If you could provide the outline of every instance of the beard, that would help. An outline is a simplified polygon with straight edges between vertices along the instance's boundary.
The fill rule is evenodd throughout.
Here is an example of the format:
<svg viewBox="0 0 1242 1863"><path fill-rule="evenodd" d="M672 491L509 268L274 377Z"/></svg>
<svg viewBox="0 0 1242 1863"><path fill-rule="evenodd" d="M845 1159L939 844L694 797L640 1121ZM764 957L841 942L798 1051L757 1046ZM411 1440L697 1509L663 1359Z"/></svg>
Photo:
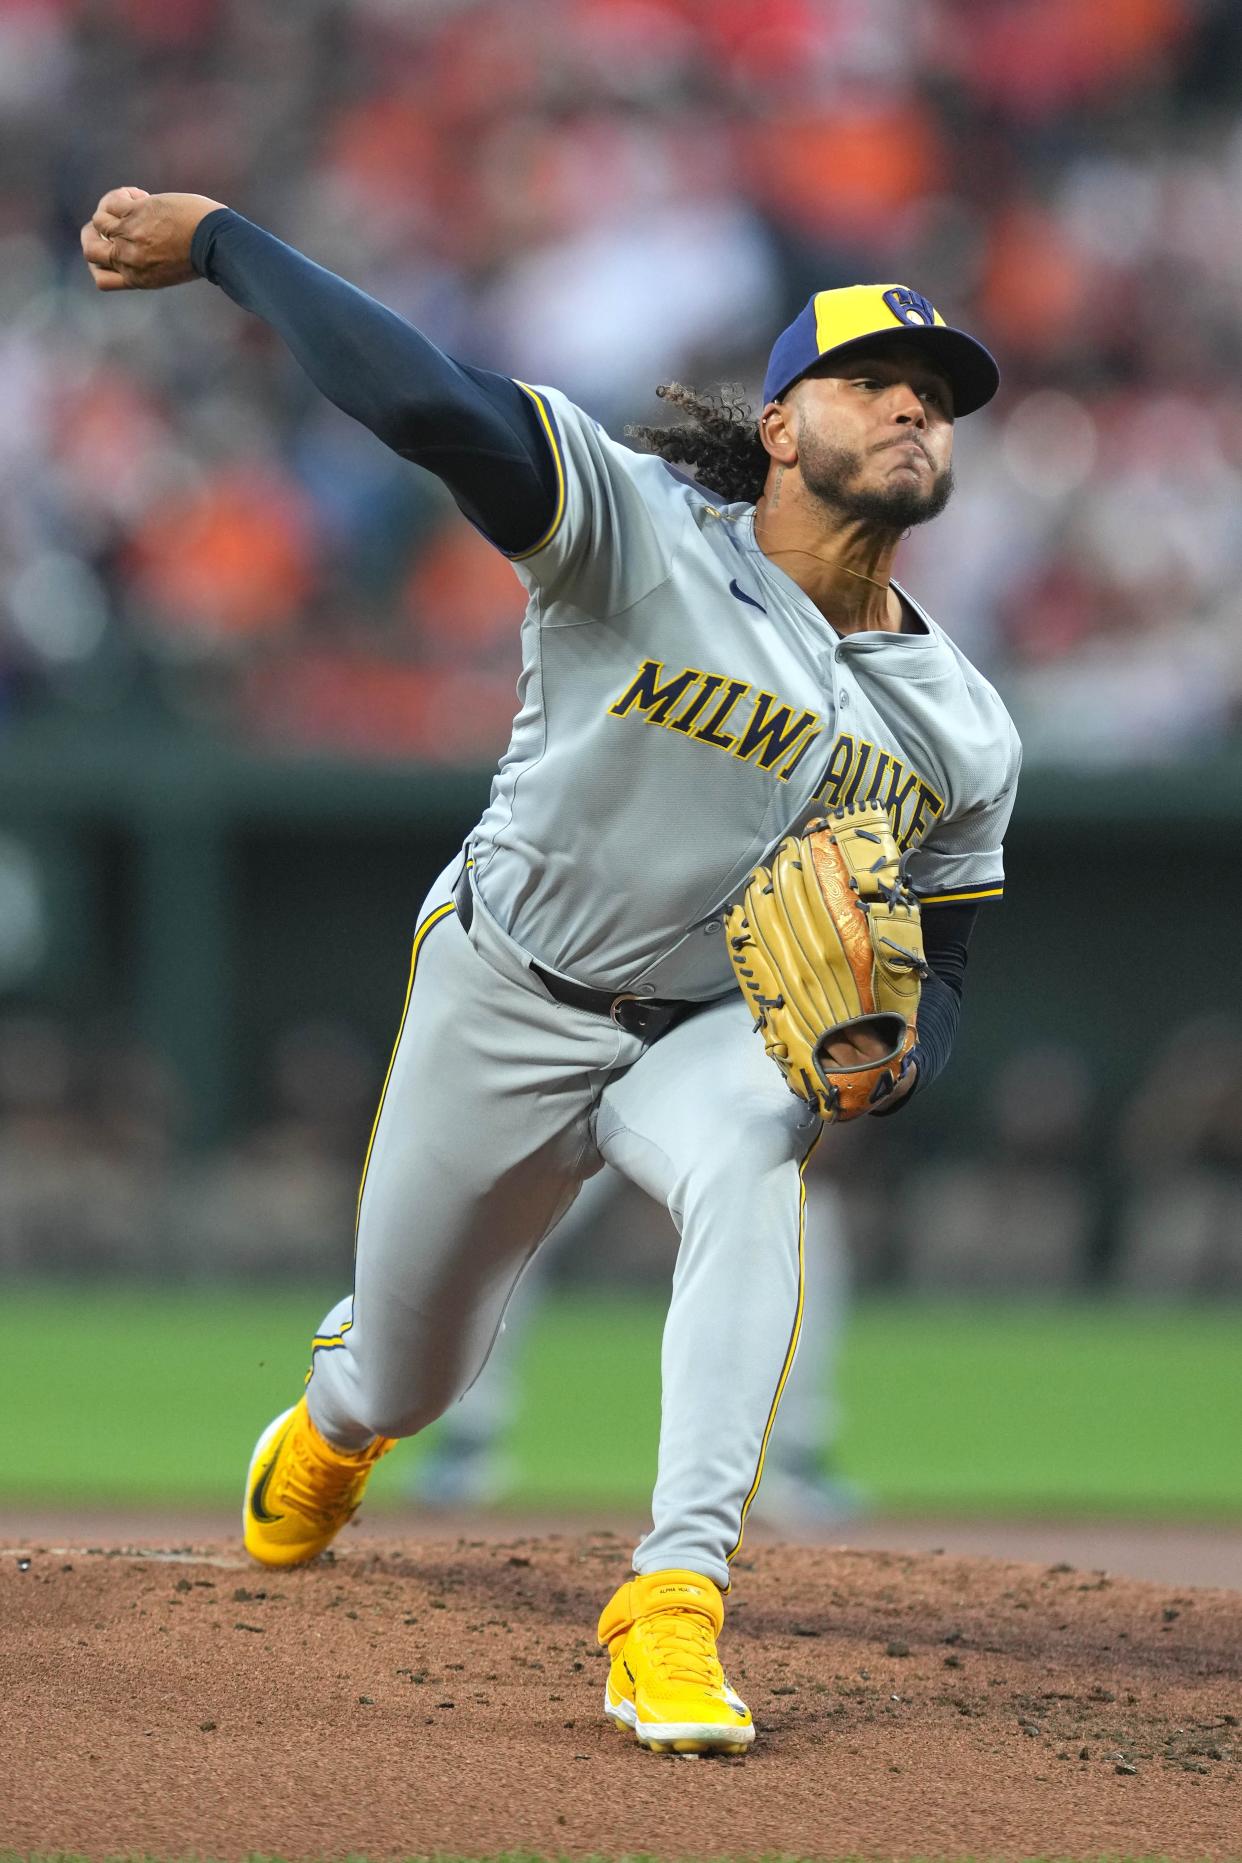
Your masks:
<svg viewBox="0 0 1242 1863"><path fill-rule="evenodd" d="M803 425L799 431L799 463L805 488L839 515L900 532L935 518L945 509L954 489L952 468L946 465L925 487L907 481L874 486L859 485L866 458L861 452L826 441Z"/></svg>

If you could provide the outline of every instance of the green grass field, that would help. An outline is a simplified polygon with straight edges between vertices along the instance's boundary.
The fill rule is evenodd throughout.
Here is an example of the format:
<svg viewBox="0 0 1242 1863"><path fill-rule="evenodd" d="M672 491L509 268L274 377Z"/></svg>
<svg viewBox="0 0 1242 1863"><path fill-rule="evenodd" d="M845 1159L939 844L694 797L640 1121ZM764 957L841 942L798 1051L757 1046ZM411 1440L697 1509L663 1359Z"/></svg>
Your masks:
<svg viewBox="0 0 1242 1863"><path fill-rule="evenodd" d="M1242 1308L1198 1306L947 1304L870 1299L860 1304L846 1340L840 1380L845 1409L841 1463L886 1510L958 1513L1126 1513L1151 1517L1242 1517ZM307 1339L327 1302L287 1291L149 1290L11 1290L6 1299L6 1348L0 1360L0 1404L8 1423L0 1456L0 1500L52 1503L233 1505L244 1460L259 1426L300 1391ZM519 1504L645 1505L650 1489L657 1422L660 1300L611 1294L559 1298L544 1308L529 1341L512 1445L520 1476ZM381 1465L373 1491L378 1502L398 1492L417 1444Z"/></svg>

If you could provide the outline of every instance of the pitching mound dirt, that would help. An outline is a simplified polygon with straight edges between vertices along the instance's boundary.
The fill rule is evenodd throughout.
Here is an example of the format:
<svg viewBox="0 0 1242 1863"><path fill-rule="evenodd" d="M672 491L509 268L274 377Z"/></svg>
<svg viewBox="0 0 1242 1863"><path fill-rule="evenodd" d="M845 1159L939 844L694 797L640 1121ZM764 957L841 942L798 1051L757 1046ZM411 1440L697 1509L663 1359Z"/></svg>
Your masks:
<svg viewBox="0 0 1242 1863"><path fill-rule="evenodd" d="M597 1610L627 1573L628 1547L610 1534L426 1546L386 1544L281 1576L242 1563L232 1545L182 1550L174 1557L120 1552L0 1553L5 1754L0 1776L0 1844L21 1850L231 1858L259 1851L296 1859L531 1851L542 1855L1006 1857L1118 1854L1221 1859L1242 1853L1242 1593L1202 1590L1184 1593L1055 1566L770 1546L737 1566L722 1654L760 1729L754 1752L738 1760L654 1758L618 1735L599 1716L605 1664L593 1641Z"/></svg>

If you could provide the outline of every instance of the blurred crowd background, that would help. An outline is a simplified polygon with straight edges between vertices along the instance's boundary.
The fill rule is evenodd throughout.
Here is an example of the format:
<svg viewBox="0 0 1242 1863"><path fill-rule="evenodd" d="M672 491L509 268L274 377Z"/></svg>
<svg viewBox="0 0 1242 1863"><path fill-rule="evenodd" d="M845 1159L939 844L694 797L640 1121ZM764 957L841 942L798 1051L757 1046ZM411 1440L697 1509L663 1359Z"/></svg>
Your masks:
<svg viewBox="0 0 1242 1863"><path fill-rule="evenodd" d="M856 1285L944 1293L1242 1295L1242 1029L1205 1020L1178 1027L1120 1107L1102 1104L1082 1056L1062 1046L1032 1044L1012 1052L985 1083L985 1112L962 1132L913 1121L842 1126L817 1152L809 1189L821 1178L845 1215L837 1228ZM323 1019L290 1025L267 1053L255 1115L226 1143L186 1152L185 1088L153 1048L27 1015L0 1026L0 1277L152 1274L177 1283L295 1275L322 1286L346 1270L360 1168L386 1057L345 1020ZM616 1178L613 1197L590 1199L590 1234L554 1265L560 1281L667 1283L674 1238L664 1212ZM1170 1079L1185 1087L1171 1100Z"/></svg>
<svg viewBox="0 0 1242 1863"><path fill-rule="evenodd" d="M832 1249L844 1253L853 1286L954 1294L1242 1296L1242 1027L1206 1017L1175 1028L1119 1104L1103 1094L1080 1050L1036 1041L1012 1050L984 1079L980 1114L966 1123L932 1115L878 1126L864 1120L838 1130L818 1150L808 1179L813 1199L821 1178L835 1210ZM14 1015L0 1025L0 1277L144 1276L189 1283L294 1276L320 1287L347 1272L359 1173L386 1055L346 1019L316 1019L289 1026L266 1054L253 1116L223 1144L187 1148L189 1095L164 1057L130 1037L78 1029L53 1018ZM555 1258L554 1277L561 1282L667 1284L675 1239L664 1212L618 1178L611 1197L590 1197L588 1232Z"/></svg>
<svg viewBox="0 0 1242 1863"><path fill-rule="evenodd" d="M177 977L178 886L196 877L118 818L86 848L92 746L112 773L125 744L142 807L207 742L261 770L304 759L480 776L504 746L513 709L521 596L511 570L472 533L437 485L318 399L271 334L208 287L99 298L80 264L77 228L109 185L201 192L227 202L371 291L459 357L563 388L611 428L652 417L659 381L759 383L769 342L813 289L864 279L908 281L996 350L1003 394L959 434L959 495L944 518L905 546L901 576L1004 693L1024 735L1032 778L1104 783L1228 758L1242 731L1242 10L1231 0L222 0L0 0L0 819L0 1039L0 1269L306 1272L346 1260L356 1174L386 1056L378 1026L318 987L251 1035L244 1110L196 1122L194 1067L216 1008L165 1041L167 1004L202 987L191 967ZM1215 1292L1242 1284L1242 1030L1221 1017L1242 1007L1227 966L1200 1022L1157 1002L1121 1083L1092 1071L1112 1013L1102 976L1098 1028L1042 1028L1029 968L1024 1034L980 1049L970 1123L953 1100L883 1131L891 1191L854 1196L878 1134L843 1134L839 1162L863 1283ZM80 761L53 829L39 813L62 759L3 762L40 730ZM590 1268L644 1267L643 1217L625 1204ZM164 939L161 977L129 990L128 925ZM400 954L383 1001L399 1013ZM75 973L67 936L95 952Z"/></svg>
<svg viewBox="0 0 1242 1863"><path fill-rule="evenodd" d="M163 298L96 301L78 260L77 229L106 185L192 190L224 200L373 292L458 356L565 389L612 428L649 417L659 380L759 382L770 339L815 288L870 278L908 280L994 347L1006 373L1003 398L961 434L961 498L942 523L909 545L904 576L1010 698L1034 761L1113 763L1171 757L1235 733L1242 694L1242 321L1242 12L1228 0L495 0L4 0L0 7L0 294L6 415L0 435L0 680L10 714L46 704L99 709L140 701L270 742L450 761L491 761L509 724L521 602L513 575L458 519L438 488L316 399L272 337L205 286Z"/></svg>

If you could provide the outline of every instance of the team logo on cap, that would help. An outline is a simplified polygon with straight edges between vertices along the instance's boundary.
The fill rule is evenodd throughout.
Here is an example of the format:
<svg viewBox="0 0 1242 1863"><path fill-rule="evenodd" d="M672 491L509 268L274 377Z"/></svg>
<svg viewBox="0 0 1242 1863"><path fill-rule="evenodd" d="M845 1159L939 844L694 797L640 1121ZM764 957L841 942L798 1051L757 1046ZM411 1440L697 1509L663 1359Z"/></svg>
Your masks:
<svg viewBox="0 0 1242 1863"><path fill-rule="evenodd" d="M906 287L895 286L883 292L883 302L900 322L911 327L933 327L936 320L936 314L930 302L922 295Z"/></svg>

